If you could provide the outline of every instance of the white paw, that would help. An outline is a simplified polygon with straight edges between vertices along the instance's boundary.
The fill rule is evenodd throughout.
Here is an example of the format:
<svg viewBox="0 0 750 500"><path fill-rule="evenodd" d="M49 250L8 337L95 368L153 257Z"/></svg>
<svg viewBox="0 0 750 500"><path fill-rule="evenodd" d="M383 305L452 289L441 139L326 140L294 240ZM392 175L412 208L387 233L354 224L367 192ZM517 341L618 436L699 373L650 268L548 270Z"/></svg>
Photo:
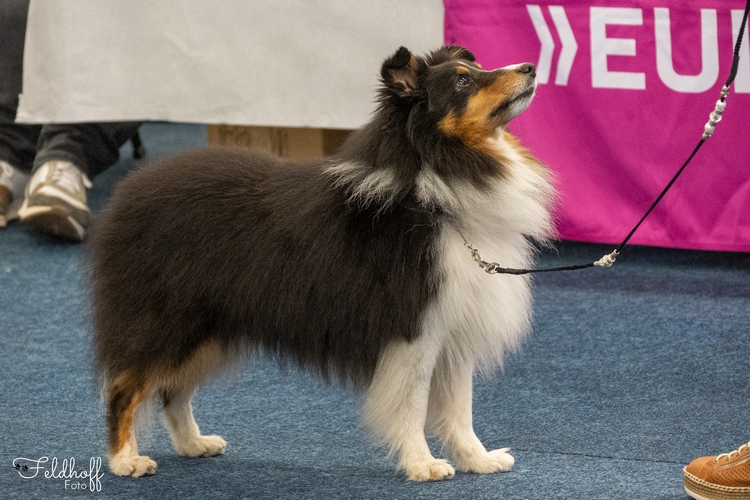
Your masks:
<svg viewBox="0 0 750 500"><path fill-rule="evenodd" d="M461 469L468 472L485 473L491 473L505 471L509 471L514 464L515 460L513 456L509 454L510 448L503 448L488 452L484 451L458 460L459 465Z"/></svg>
<svg viewBox="0 0 750 500"><path fill-rule="evenodd" d="M156 472L157 466L156 462L148 457L135 455L119 456L115 455L109 459L109 466L112 473L119 476L127 476L140 477L146 475L152 475Z"/></svg>
<svg viewBox="0 0 750 500"><path fill-rule="evenodd" d="M455 469L449 464L447 460L433 458L429 461L406 464L405 471L409 479L415 481L432 481L448 479L455 475Z"/></svg>
<svg viewBox="0 0 750 500"><path fill-rule="evenodd" d="M179 444L179 446L175 446L176 450L180 455L194 457L209 457L223 454L227 444L225 440L219 436L213 435L208 436L196 436Z"/></svg>

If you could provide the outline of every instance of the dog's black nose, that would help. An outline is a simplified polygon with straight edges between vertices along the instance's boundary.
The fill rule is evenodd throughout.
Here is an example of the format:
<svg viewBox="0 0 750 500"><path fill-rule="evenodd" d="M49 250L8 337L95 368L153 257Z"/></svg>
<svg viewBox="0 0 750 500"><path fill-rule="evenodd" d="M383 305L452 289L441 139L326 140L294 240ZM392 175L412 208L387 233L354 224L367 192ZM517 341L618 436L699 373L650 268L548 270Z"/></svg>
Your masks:
<svg viewBox="0 0 750 500"><path fill-rule="evenodd" d="M518 67L517 72L524 74L528 74L532 76L535 76L535 65L531 63L526 63L522 64Z"/></svg>

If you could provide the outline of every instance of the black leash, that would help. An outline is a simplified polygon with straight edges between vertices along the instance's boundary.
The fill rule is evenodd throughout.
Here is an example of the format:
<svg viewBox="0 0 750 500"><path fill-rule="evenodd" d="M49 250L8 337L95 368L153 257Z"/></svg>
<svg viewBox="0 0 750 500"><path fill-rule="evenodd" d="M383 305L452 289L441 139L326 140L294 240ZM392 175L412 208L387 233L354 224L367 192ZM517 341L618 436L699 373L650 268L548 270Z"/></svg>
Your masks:
<svg viewBox="0 0 750 500"><path fill-rule="evenodd" d="M504 274L521 275L525 274L580 270L595 267L611 267L620 253L640 226L660 202L689 164L703 145L713 133L716 125L720 120L726 105L726 99L730 86L735 79L738 69L740 49L750 10L750 0L747 0L737 39L734 48L733 61L729 76L721 91L720 99L716 102L716 106L704 128L703 136L690 155L631 231L614 251L604 256L596 262L578 265L540 269L523 269L503 268L498 263L484 261L478 250L472 246L460 232L466 246L471 252L474 261L489 274Z"/></svg>

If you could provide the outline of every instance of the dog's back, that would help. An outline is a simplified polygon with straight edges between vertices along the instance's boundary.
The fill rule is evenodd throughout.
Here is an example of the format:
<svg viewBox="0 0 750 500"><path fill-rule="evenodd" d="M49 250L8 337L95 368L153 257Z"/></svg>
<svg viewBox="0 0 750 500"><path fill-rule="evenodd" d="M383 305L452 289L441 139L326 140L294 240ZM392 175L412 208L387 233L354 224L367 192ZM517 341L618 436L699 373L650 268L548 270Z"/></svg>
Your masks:
<svg viewBox="0 0 750 500"><path fill-rule="evenodd" d="M224 348L262 349L319 371L326 378L336 377L361 388L368 384L383 346L393 339L416 337L418 316L434 289L429 286L432 234L436 229L434 217L421 213L406 201L385 213L347 210L346 199L320 164L300 166L238 149L213 148L170 158L158 165L136 171L118 186L92 239L95 340L98 370L111 376L127 370L146 372L182 365L202 345L215 341Z"/></svg>

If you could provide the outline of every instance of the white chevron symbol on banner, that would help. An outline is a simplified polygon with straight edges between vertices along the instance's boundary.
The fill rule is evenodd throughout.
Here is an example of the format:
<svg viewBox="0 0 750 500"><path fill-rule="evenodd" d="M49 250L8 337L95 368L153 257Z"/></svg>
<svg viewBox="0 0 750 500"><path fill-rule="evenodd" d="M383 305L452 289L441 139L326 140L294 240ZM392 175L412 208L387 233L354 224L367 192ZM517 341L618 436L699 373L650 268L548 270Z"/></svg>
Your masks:
<svg viewBox="0 0 750 500"><path fill-rule="evenodd" d="M562 49L558 57L555 81L556 85L567 85L572 66L578 47L572 29L562 6L549 6L548 9L562 44ZM538 5L526 5L535 30L541 44L541 49L537 69L537 82L544 84L549 82L552 59L555 43L549 28L545 20L542 8Z"/></svg>

